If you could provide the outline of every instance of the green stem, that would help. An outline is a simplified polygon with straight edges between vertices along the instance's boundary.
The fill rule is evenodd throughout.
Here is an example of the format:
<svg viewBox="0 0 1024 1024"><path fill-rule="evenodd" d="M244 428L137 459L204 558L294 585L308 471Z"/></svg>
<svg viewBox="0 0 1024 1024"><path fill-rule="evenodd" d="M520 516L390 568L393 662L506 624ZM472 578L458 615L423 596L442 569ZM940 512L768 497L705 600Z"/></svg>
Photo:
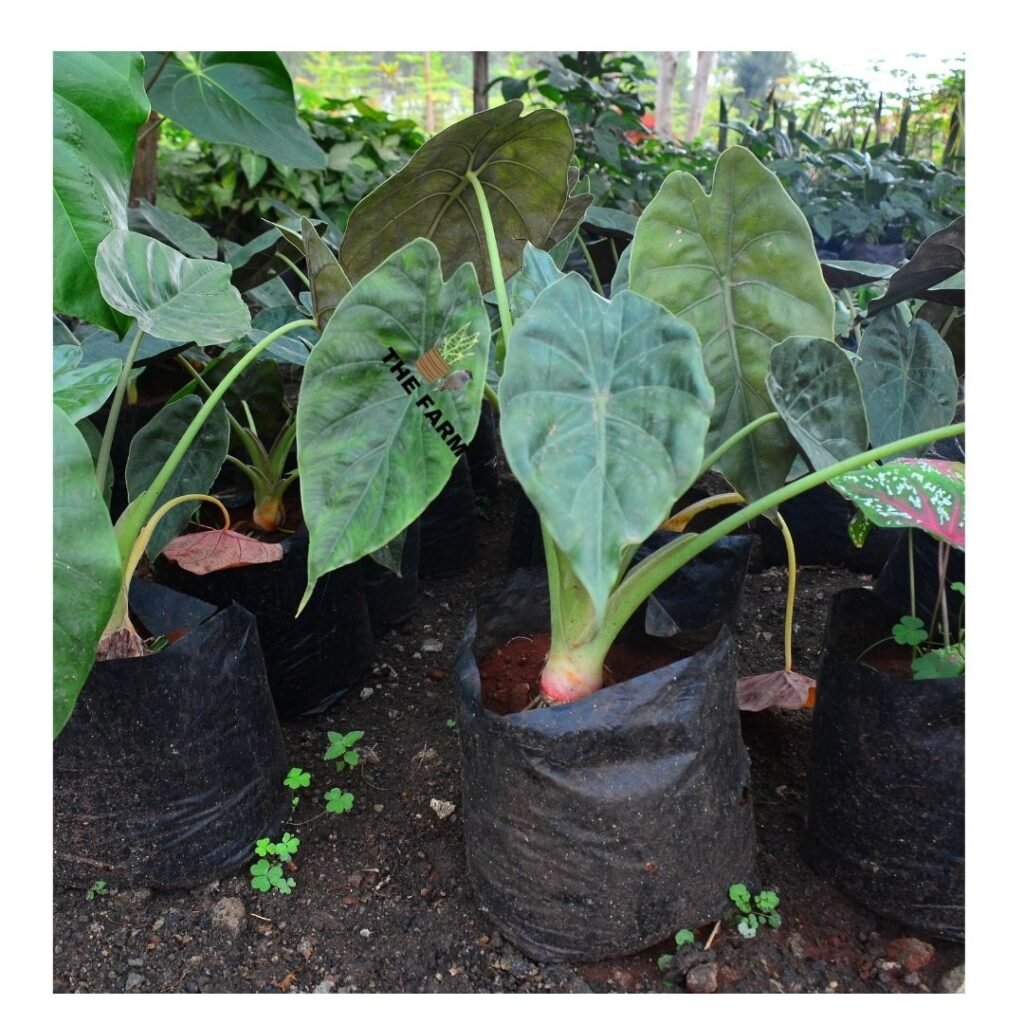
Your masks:
<svg viewBox="0 0 1024 1024"><path fill-rule="evenodd" d="M500 412L500 405L498 395L489 384L485 382L483 392L485 398L489 401L496 412Z"/></svg>
<svg viewBox="0 0 1024 1024"><path fill-rule="evenodd" d="M115 430L132 370L134 360L143 335L142 328L136 323L134 334L131 339L122 369L118 379L104 431L98 456L96 469L98 485L102 494L107 473Z"/></svg>
<svg viewBox="0 0 1024 1024"><path fill-rule="evenodd" d="M499 368L503 365L506 345L512 329L512 321L497 241L486 197L481 183L473 171L467 171L466 176L474 190L479 206L487 247L495 293L497 301L503 337L496 347L496 352Z"/></svg>
<svg viewBox="0 0 1024 1024"><path fill-rule="evenodd" d="M605 619L600 628L600 637L609 647L630 617L651 593L683 565L721 539L776 506L840 475L919 447L926 448L938 441L964 433L966 425L958 423L913 435L843 460L823 469L811 473L749 504L699 535L683 535L653 553L631 570L608 602Z"/></svg>
<svg viewBox="0 0 1024 1024"><path fill-rule="evenodd" d="M578 228L576 229L575 236L589 269L594 289L597 293L603 296L604 292L601 284L600 277L595 264L586 244Z"/></svg>
<svg viewBox="0 0 1024 1024"><path fill-rule="evenodd" d="M308 277L289 257L279 251L275 256L289 266L306 286L308 289L310 286L310 282Z"/></svg>
<svg viewBox="0 0 1024 1024"><path fill-rule="evenodd" d="M269 334L243 355L235 365L231 367L197 413L148 489L131 504L117 524L116 530L123 554L126 545L130 546L148 519L162 492L211 413L239 376L260 354L280 337L292 330L306 326L316 327L315 320L303 319L286 324Z"/></svg>
<svg viewBox="0 0 1024 1024"><path fill-rule="evenodd" d="M777 514L777 521L785 543L787 554L787 566L788 574L784 626L784 669L787 673L792 670L792 633L795 604L797 572L798 571L795 547L792 536L781 514Z"/></svg>
<svg viewBox="0 0 1024 1024"><path fill-rule="evenodd" d="M750 422L731 436L710 454L706 456L697 474L697 479L710 470L721 458L725 454L739 442L765 424L782 418L778 411L765 414Z"/></svg>
<svg viewBox="0 0 1024 1024"><path fill-rule="evenodd" d="M910 604L910 612L911 616L916 617L916 584L914 562L914 538L913 529L907 532L907 542Z"/></svg>

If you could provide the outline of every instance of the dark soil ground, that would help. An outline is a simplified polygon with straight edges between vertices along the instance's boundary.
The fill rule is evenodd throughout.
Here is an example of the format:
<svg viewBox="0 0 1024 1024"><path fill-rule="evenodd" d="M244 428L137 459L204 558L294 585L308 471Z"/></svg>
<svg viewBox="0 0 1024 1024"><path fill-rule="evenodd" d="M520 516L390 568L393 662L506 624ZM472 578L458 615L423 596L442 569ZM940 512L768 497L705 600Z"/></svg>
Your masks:
<svg viewBox="0 0 1024 1024"><path fill-rule="evenodd" d="M743 734L751 755L760 878L780 896L781 926L743 940L730 922L722 921L708 948L663 973L657 959L675 947L670 941L635 955L601 962L557 965L534 963L506 941L481 910L467 884L460 813L461 787L453 695L445 673L473 606L473 586L486 586L505 574L513 495L513 483L503 478L499 497L477 520L481 559L476 569L450 578L423 581L414 618L379 641L374 665L363 682L332 712L283 724L290 763L313 772L312 794L336 785L336 772L323 761L327 731L364 730L362 765L345 778L357 801L351 814L316 818L315 797L307 798L290 829L301 838L291 896L252 890L247 869L212 885L188 891L118 890L88 901L81 890L54 891L53 991L100 993L678 993L921 993L962 991L964 948L911 932L853 904L817 877L801 858L798 846L804 815L811 711L771 711L744 715ZM780 568L757 569L756 548L737 628L742 673L753 674L780 668L785 574ZM829 596L835 590L871 579L836 567L805 567L799 574L794 668L815 675ZM709 925L696 933L701 950L712 937Z"/></svg>

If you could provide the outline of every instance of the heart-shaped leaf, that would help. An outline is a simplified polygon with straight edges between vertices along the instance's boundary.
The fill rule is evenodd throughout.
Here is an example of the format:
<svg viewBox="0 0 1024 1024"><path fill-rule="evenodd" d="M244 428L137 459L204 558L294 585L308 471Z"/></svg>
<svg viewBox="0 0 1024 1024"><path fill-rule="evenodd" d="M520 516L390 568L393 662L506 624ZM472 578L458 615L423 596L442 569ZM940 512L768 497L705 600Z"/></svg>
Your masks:
<svg viewBox="0 0 1024 1024"><path fill-rule="evenodd" d="M964 287L961 280L958 287L933 290L965 269L965 217L960 217L947 227L928 236L918 248L909 262L891 277L885 295L869 303L868 312L872 316L904 300L914 298L929 298L949 305L964 306Z"/></svg>
<svg viewBox="0 0 1024 1024"><path fill-rule="evenodd" d="M675 499L692 483L701 465L713 396L702 365L700 346L694 330L657 304L627 290L610 302L597 295L579 275L569 274L544 290L512 330L500 392L502 441L508 462L559 549L566 555L601 617L627 548L645 540L667 516Z"/></svg>
<svg viewBox="0 0 1024 1024"><path fill-rule="evenodd" d="M897 460L844 474L830 481L831 485L845 497L852 501L870 522L880 527L917 527L963 551L965 539L965 484L963 463L940 460L910 458Z"/></svg>
<svg viewBox="0 0 1024 1024"><path fill-rule="evenodd" d="M138 127L147 120L150 107L143 85L141 57L136 53L97 52L54 52L53 71L53 309L117 331L123 326L119 317L106 305L98 285L95 264L96 249L112 228L127 227L127 206Z"/></svg>
<svg viewBox="0 0 1024 1024"><path fill-rule="evenodd" d="M889 309L871 320L858 348L860 360L857 370L865 400L872 446L878 447L894 440L951 423L955 413L958 391L958 384L952 352L935 329L924 321L916 319L907 324L898 309Z"/></svg>
<svg viewBox="0 0 1024 1024"><path fill-rule="evenodd" d="M341 300L351 289L351 284L334 255L308 219L303 218L301 222L303 244L314 309L314 317L321 333Z"/></svg>
<svg viewBox="0 0 1024 1024"><path fill-rule="evenodd" d="M231 268L219 262L189 259L157 240L125 230L117 230L108 235L97 249L96 266L102 293L109 305L136 319L143 331L171 341L193 341L200 345L223 344L246 334L250 328L249 312L239 293L230 283Z"/></svg>
<svg viewBox="0 0 1024 1024"><path fill-rule="evenodd" d="M509 283L509 304L513 317L518 320L533 304L539 294L549 285L565 276L548 253L534 247L530 242L524 248L522 269L515 274Z"/></svg>
<svg viewBox="0 0 1024 1024"><path fill-rule="evenodd" d="M121 337L112 331L90 325L81 325L75 329L75 337L81 346L82 352L82 366L108 359L115 358L122 361L129 348L127 336ZM133 366L139 367L160 357L182 351L188 348L190 343L185 343L158 338L144 333L137 348Z"/></svg>
<svg viewBox="0 0 1024 1024"><path fill-rule="evenodd" d="M770 350L770 371L766 380L769 396L813 469L821 469L866 450L868 446L868 427L860 385L849 357L834 341L818 338L792 337Z"/></svg>
<svg viewBox="0 0 1024 1024"><path fill-rule="evenodd" d="M137 207L130 212L135 227L135 219L147 225L165 241L189 257L216 259L218 252L217 241L200 225L182 215L152 205L141 198Z"/></svg>
<svg viewBox="0 0 1024 1024"><path fill-rule="evenodd" d="M442 279L441 258L431 241L419 239L402 248L356 285L340 303L310 357L304 372L297 414L297 443L303 513L310 534L307 597L318 577L381 548L424 510L448 480L456 458L476 432L487 364L490 326L473 267L464 264L446 281ZM418 359L447 351L451 368L473 374L463 388L448 387L443 379L433 383L416 366Z"/></svg>
<svg viewBox="0 0 1024 1024"><path fill-rule="evenodd" d="M327 158L297 118L292 81L280 57L275 52L194 52L181 59L175 55L170 56L150 90L151 102L161 114L205 140L245 146L290 167L320 170L326 167ZM147 76L152 74L165 55L161 53L146 53Z"/></svg>
<svg viewBox="0 0 1024 1024"><path fill-rule="evenodd" d="M55 739L70 717L79 694L92 667L97 644L111 613L121 587L121 562L107 508L98 492L94 464L85 440L65 413L53 406L53 731Z"/></svg>
<svg viewBox="0 0 1024 1024"><path fill-rule="evenodd" d="M165 406L156 416L140 429L131 442L125 473L129 502L133 501L151 485L204 402L197 395L188 395ZM218 404L206 421L157 500L157 507L181 495L208 492L226 458L229 440L229 427L223 404ZM157 525L147 546L147 554L153 560L172 539L180 534L199 502L189 502L171 509Z"/></svg>
<svg viewBox="0 0 1024 1024"><path fill-rule="evenodd" d="M57 346L53 350L53 403L66 413L72 422L76 423L101 408L115 388L123 364L120 359L108 359L81 366L83 351L78 344Z"/></svg>
<svg viewBox="0 0 1024 1024"><path fill-rule="evenodd" d="M662 305L695 327L702 344L705 367L717 399L707 442L709 452L758 417L773 410L766 384L771 346L793 335L833 338L834 299L824 281L807 221L777 179L746 148L732 147L718 158L710 196L692 175L678 171L670 174L639 220L630 255L630 288ZM749 502L763 496L783 485L796 451L784 426L770 423L758 429L724 455L717 467Z"/></svg>
<svg viewBox="0 0 1024 1024"><path fill-rule="evenodd" d="M162 556L186 571L198 576L227 569L281 561L285 552L281 543L267 543L231 530L204 530L196 533L182 534L171 541L162 550Z"/></svg>
<svg viewBox="0 0 1024 1024"><path fill-rule="evenodd" d="M348 220L339 259L351 281L358 281L390 254L420 236L432 240L441 254L443 272L449 276L467 259L474 264L483 293L494 288L480 209L468 174L474 174L484 189L496 235L503 275L506 280L520 267L526 240L543 249L568 200L568 170L575 144L566 116L553 110L537 110L521 118L522 102L514 101L464 119L426 142L406 166L358 203Z"/></svg>
<svg viewBox="0 0 1024 1024"><path fill-rule="evenodd" d="M306 364L311 349L316 343L319 336L315 329L307 326L297 328L276 340L270 347L264 350L265 356L276 361L301 366ZM305 318L305 314L293 305L273 307L261 310L252 320L252 329L247 337L254 345L273 331L291 322Z"/></svg>

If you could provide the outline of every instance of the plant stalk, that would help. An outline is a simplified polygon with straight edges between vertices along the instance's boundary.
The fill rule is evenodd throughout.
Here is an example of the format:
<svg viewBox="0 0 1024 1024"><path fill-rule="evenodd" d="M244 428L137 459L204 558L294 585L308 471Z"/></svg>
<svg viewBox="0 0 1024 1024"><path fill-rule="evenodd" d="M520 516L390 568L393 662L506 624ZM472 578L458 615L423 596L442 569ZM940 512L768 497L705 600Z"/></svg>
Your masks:
<svg viewBox="0 0 1024 1024"><path fill-rule="evenodd" d="M503 366L506 345L512 329L512 320L495 232L485 194L481 183L473 171L467 171L466 175L475 192L479 207L487 245L488 253L501 324L502 338L496 346L496 356L499 367Z"/></svg>
<svg viewBox="0 0 1024 1024"><path fill-rule="evenodd" d="M133 502L121 517L115 529L123 561L138 534L148 520L163 490L212 411L245 369L267 348L280 337L297 328L307 326L316 327L316 322L308 318L286 324L272 332L246 352L226 374L204 403L182 436L148 489Z"/></svg>
<svg viewBox="0 0 1024 1024"><path fill-rule="evenodd" d="M118 379L104 431L98 456L96 469L98 485L102 494L109 463L114 434L136 355L144 332L136 322L135 332L128 346L128 351Z"/></svg>

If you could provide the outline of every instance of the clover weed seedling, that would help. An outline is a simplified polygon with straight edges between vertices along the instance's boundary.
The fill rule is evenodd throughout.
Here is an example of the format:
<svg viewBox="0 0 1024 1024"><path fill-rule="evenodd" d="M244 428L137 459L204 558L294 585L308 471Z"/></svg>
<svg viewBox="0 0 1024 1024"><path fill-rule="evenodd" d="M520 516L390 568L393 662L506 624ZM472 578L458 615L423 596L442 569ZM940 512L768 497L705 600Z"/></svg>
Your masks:
<svg viewBox="0 0 1024 1024"><path fill-rule="evenodd" d="M109 895L107 888L107 883L103 880L97 880L89 887L85 894L85 898L88 902L94 900L97 895Z"/></svg>
<svg viewBox="0 0 1024 1024"><path fill-rule="evenodd" d="M360 759L358 751L354 749L356 743L364 737L364 732L356 730L343 734L331 731L327 733L330 744L324 755L324 760L335 760L337 771L342 771L346 766L350 769L356 767L359 763Z"/></svg>
<svg viewBox="0 0 1024 1024"><path fill-rule="evenodd" d="M693 932L688 929L681 929L675 935L676 948L677 952L684 947L695 943L695 937ZM663 972L669 969L675 961L675 954L665 954L660 956L657 962L659 969Z"/></svg>
<svg viewBox="0 0 1024 1024"><path fill-rule="evenodd" d="M764 924L776 929L781 923L781 918L777 911L779 900L777 893L772 890L764 890L753 896L744 884L738 883L730 886L729 896L740 914L737 924L738 931L745 938L752 938L757 932L759 926Z"/></svg>

